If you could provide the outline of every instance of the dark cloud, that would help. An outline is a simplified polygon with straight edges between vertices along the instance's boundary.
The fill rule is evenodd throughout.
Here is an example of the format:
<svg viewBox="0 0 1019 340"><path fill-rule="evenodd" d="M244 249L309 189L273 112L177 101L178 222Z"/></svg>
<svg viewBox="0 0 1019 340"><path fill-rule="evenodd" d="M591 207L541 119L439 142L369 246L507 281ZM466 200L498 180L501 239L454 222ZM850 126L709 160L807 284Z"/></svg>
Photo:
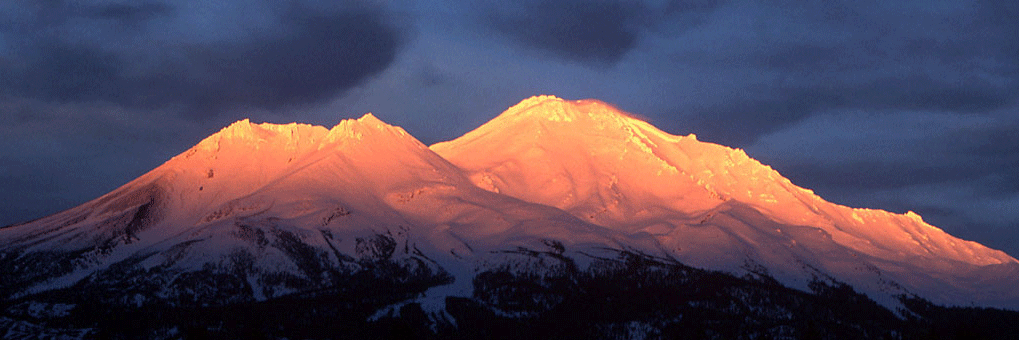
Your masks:
<svg viewBox="0 0 1019 340"><path fill-rule="evenodd" d="M755 87L719 98L717 102L697 103L679 110L685 116L684 123L686 129L697 134L707 141L717 142L734 147L744 147L754 142L759 136L788 126L810 115L829 103L805 93L800 89L766 89L762 87ZM801 100L790 100L795 97Z"/></svg>
<svg viewBox="0 0 1019 340"><path fill-rule="evenodd" d="M168 15L173 10L170 6L160 3L142 3L133 5L123 4L110 4L90 9L93 17L120 21L126 23L143 21L158 16Z"/></svg>
<svg viewBox="0 0 1019 340"><path fill-rule="evenodd" d="M122 4L88 7L57 1L54 5L28 9L34 15L0 31L11 40L19 52L0 67L0 76L13 81L0 90L3 95L59 102L103 101L130 107L150 109L178 105L194 115L208 115L233 107L251 107L267 109L321 102L347 90L389 66L403 43L404 32L394 24L385 9L352 2L334 6L316 7L299 2L286 3L276 12L266 14L274 19L266 22L259 32L244 32L225 39L203 41L192 38L216 27L196 27L194 32L180 32L182 36L157 39L166 23L185 25L174 5L161 3Z"/></svg>
<svg viewBox="0 0 1019 340"><path fill-rule="evenodd" d="M774 168L797 185L811 189L829 201L856 207L877 208L902 213L910 210L920 213L926 221L956 236L977 241L1012 254L1019 252L1019 246L1001 240L1017 237L1019 210L1014 209L1019 200L1019 139L1019 123L1010 108L980 115L960 116L945 112L938 118L925 119L922 112L900 113L898 118L881 117L890 113L858 113L850 118L833 114L814 118L762 141L762 144L778 143L784 146L759 149L751 153ZM821 143L813 146L803 143Z"/></svg>
<svg viewBox="0 0 1019 340"><path fill-rule="evenodd" d="M0 126L0 200L8 204L0 205L0 226L29 220L67 209L107 193L163 163L220 128L220 123L195 123L171 112L130 110L110 103L75 103L61 104L37 100L9 99L0 100L0 111L7 123Z"/></svg>
<svg viewBox="0 0 1019 340"><path fill-rule="evenodd" d="M29 60L22 60L24 66L18 69L5 68L0 70L0 74L13 81L4 90L8 91L6 94L58 101L88 101L104 99L117 91L118 78L121 71L119 58L90 46L74 45L52 42L42 42L35 46L34 55L28 56Z"/></svg>
<svg viewBox="0 0 1019 340"><path fill-rule="evenodd" d="M944 155L951 160L964 164L969 171L961 171L960 175L970 179L977 178L984 178L988 182L981 187L980 194L989 197L1014 196L1019 194L1019 160L1019 123L1005 123L979 127L966 127L944 137L927 154Z"/></svg>
<svg viewBox="0 0 1019 340"><path fill-rule="evenodd" d="M869 79L857 83L846 77L831 75L827 82L820 79L786 82L778 81L774 83L747 85L744 89L678 110L689 117L685 122L693 130L714 140L735 146L746 146L752 144L759 137L787 127L809 116L845 109L860 109L876 112L902 110L908 111L953 112L967 114L988 112L1006 107L1015 103L1017 86L990 84L979 79L951 80L924 74L904 74Z"/></svg>
<svg viewBox="0 0 1019 340"><path fill-rule="evenodd" d="M961 154L966 154L1002 160L1007 164L997 164L1001 166L1008 165L1019 165L1019 134L1015 133L1019 130L1019 123L1000 123L977 127L965 127L961 128L953 134L947 136L946 141L941 147L948 151Z"/></svg>
<svg viewBox="0 0 1019 340"><path fill-rule="evenodd" d="M682 15L687 15L691 14L698 15L703 15L714 10L725 1L720 0L671 0L666 3L662 9L661 12L667 16Z"/></svg>
<svg viewBox="0 0 1019 340"><path fill-rule="evenodd" d="M566 0L562 1L527 1L504 4L489 9L488 17L490 25L498 31L529 47L551 52L560 57L592 64L611 65L622 59L626 53L636 47L642 34L657 23L668 18L674 19L694 13L702 14L714 8L718 2L706 0L696 1L672 1L663 8L653 8L640 1L608 0Z"/></svg>
<svg viewBox="0 0 1019 340"><path fill-rule="evenodd" d="M940 125L927 129L933 122L909 122L910 119L921 119L915 112L903 118L865 125L856 125L849 120L838 120L824 127L846 128L849 135L861 134L854 139L842 141L844 151L824 154L788 155L776 168L787 177L795 179L797 184L826 191L835 191L854 194L859 193L905 189L916 186L952 185L962 183L972 186L980 196L992 198L1019 194L1019 172L1014 171L1019 164L1019 122L1002 122L967 125L953 126ZM875 125L884 125L883 131L867 131ZM865 120L874 116L861 115L854 120ZM845 137L827 135L826 139L840 139ZM810 129L793 130L804 132Z"/></svg>
<svg viewBox="0 0 1019 340"><path fill-rule="evenodd" d="M975 176L987 176L998 170L981 167L976 164L947 164L935 165L930 162L894 162L866 160L836 164L812 164L804 163L779 166L779 171L785 176L795 179L797 184L810 188L826 191L836 189L841 192L852 193L860 193L898 189L918 185L934 185L971 179Z"/></svg>
<svg viewBox="0 0 1019 340"><path fill-rule="evenodd" d="M839 109L884 110L911 110L980 114L1015 105L1019 89L1019 38L1013 33L1019 30L1019 21L1012 20L1018 6L989 1L961 4L964 8L933 8L923 3L899 3L887 6L868 2L852 3L827 2L822 5L789 4L785 6L738 9L762 12L748 18L745 26L736 27L726 43L710 49L691 49L675 56L677 62L726 74L738 73L739 77L712 97L700 98L694 104L680 104L675 111L690 117L693 127L709 137L739 145L748 145L761 136L784 128L806 117Z"/></svg>
<svg viewBox="0 0 1019 340"><path fill-rule="evenodd" d="M189 54L193 59L200 60L202 78L181 79L197 81L198 84L174 84L171 89L192 85L190 92L177 94L186 97L187 101L213 110L225 104L244 104L263 108L274 109L286 104L319 102L360 83L366 78L385 69L394 59L400 43L400 36L375 13L353 12L334 14L327 16L300 11L287 16L286 23L296 31L279 39L229 46L199 49ZM145 81L157 83L175 74L161 73Z"/></svg>
<svg viewBox="0 0 1019 340"><path fill-rule="evenodd" d="M621 59L624 54L636 45L640 28L637 20L640 9L624 2L614 1L534 1L525 3L516 11L502 10L492 13L492 25L498 30L528 46L550 51L566 58L580 61L612 64Z"/></svg>

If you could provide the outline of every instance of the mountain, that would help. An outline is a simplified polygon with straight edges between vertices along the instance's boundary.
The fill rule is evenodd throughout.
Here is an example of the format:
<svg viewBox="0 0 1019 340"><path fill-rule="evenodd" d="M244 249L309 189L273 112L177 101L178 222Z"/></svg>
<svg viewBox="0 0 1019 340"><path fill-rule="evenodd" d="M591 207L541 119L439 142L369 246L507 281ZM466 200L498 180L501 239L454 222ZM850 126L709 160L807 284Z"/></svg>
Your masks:
<svg viewBox="0 0 1019 340"><path fill-rule="evenodd" d="M845 338L878 334L922 337L944 326L932 321L948 317L960 320L1019 320L1013 313L986 307L1019 309L1019 261L1002 252L951 236L915 215L846 207L827 202L738 150L667 133L597 100L570 101L543 95L526 100L456 140L426 146L399 127L388 125L370 114L331 127L236 122L160 166L108 194L74 208L30 222L0 228L0 329L9 337L119 337L174 338L194 336L248 337L252 335L299 338L370 337L383 330L388 335L491 337L516 329L519 336L569 338L656 336L716 337L805 336L820 330ZM522 325L536 325L531 333L518 331ZM566 316L586 315L581 323Z"/></svg>
<svg viewBox="0 0 1019 340"><path fill-rule="evenodd" d="M954 237L926 223L914 212L898 215L879 210L855 209L826 202L809 190L798 187L771 168L748 157L744 151L695 140L696 136L673 136L597 100L571 101L545 96L526 100L484 125L455 140L434 145L432 149L462 169L480 187L531 202L558 207L587 222L630 233L650 233L680 261L700 267L730 271L763 269L795 288L805 288L814 275L835 277L869 292L917 293L942 303L1019 307L1015 282L1017 261L1003 252ZM976 289L957 290L961 285Z"/></svg>

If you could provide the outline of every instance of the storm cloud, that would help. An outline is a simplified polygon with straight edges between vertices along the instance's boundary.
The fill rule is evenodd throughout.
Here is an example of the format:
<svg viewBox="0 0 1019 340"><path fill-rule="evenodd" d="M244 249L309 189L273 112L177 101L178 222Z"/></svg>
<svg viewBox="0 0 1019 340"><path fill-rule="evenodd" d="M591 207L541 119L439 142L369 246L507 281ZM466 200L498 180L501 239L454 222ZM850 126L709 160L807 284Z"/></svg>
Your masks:
<svg viewBox="0 0 1019 340"><path fill-rule="evenodd" d="M717 1L671 1L667 4L655 6L639 1L600 0L592 1L569 0L561 1L539 1L535 0L500 4L487 7L487 20L495 30L530 48L548 51L561 58L602 66L615 64L638 45L641 37L647 30L655 28L656 23L667 20L678 20L696 22L696 16L707 13L717 5Z"/></svg>
<svg viewBox="0 0 1019 340"><path fill-rule="evenodd" d="M692 105L680 104L674 111L685 112L700 132L724 140L747 146L761 136L789 126L808 116L844 109L887 110L920 110L966 114L981 114L1015 104L1019 86L1019 40L1012 32L1019 30L1019 23L1009 19L1016 11L1016 6L987 1L959 4L960 8L937 8L921 2L898 2L893 5L868 2L832 2L784 6L740 3L719 9L717 15L739 17L737 26L724 26L714 22L713 33L704 37L724 40L724 44L709 43L713 48L690 48L674 55L675 62L707 70L738 73L740 78L734 79L714 97L702 98ZM746 122L739 126L726 121Z"/></svg>
<svg viewBox="0 0 1019 340"><path fill-rule="evenodd" d="M283 2L246 27L230 33L229 23L203 21L206 26L193 26L194 12L183 13L184 3L154 3L89 5L68 1L56 1L50 5L23 6L20 11L23 16L2 27L3 38L10 48L0 69L0 75L11 81L0 90L2 95L60 102L110 102L128 107L152 109L178 105L195 116L210 115L234 107L277 109L285 106L313 104L329 99L385 69L394 59L404 41L404 32L395 25L383 7L360 4L322 5L299 2ZM205 39L225 32L230 34L222 39ZM210 12L217 8L199 8Z"/></svg>

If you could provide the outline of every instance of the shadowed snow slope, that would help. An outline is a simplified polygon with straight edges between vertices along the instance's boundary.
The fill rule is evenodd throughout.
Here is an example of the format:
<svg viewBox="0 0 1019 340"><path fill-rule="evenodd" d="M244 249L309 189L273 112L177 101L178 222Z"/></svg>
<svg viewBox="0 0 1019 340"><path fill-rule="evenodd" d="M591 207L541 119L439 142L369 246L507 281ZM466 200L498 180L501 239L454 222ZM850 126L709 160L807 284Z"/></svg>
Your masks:
<svg viewBox="0 0 1019 340"><path fill-rule="evenodd" d="M895 305L895 295L915 294L937 303L1019 308L1019 262L1004 253L948 235L915 215L845 207L827 202L736 149L698 141L695 136L673 136L597 100L570 101L548 96L529 98L479 128L455 140L427 147L399 127L389 125L370 115L341 122L331 129L303 124L253 124L246 120L234 123L157 168L106 195L69 210L31 222L0 228L0 264L9 270L0 291L8 297L22 297L72 286L111 292L110 301L186 303L259 301L288 294L343 285L349 278L366 273L411 273L434 285L415 299L432 315L441 315L445 296L470 296L474 276L487 268L527 268L519 256L584 267L613 251L635 252L735 274L774 277L787 286L807 290L812 280L845 282L886 305Z"/></svg>

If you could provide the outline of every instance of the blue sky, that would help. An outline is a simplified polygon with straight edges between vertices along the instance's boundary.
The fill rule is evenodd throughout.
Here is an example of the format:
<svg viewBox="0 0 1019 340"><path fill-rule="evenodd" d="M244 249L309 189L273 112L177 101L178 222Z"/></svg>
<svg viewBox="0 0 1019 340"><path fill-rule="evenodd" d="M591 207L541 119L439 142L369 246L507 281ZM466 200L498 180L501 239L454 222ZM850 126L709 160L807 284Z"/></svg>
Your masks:
<svg viewBox="0 0 1019 340"><path fill-rule="evenodd" d="M570 99L597 98L634 113L672 134L696 133L699 139L739 148L831 201L852 206L919 212L927 221L955 235L1019 255L1019 35L1019 5L1003 1L605 1L599 0L525 1L216 1L12 0L0 5L0 146L0 225L28 220L69 208L105 193L155 167L233 121L305 122L328 126L368 112L404 128L427 144L456 138L530 95L551 94Z"/></svg>

